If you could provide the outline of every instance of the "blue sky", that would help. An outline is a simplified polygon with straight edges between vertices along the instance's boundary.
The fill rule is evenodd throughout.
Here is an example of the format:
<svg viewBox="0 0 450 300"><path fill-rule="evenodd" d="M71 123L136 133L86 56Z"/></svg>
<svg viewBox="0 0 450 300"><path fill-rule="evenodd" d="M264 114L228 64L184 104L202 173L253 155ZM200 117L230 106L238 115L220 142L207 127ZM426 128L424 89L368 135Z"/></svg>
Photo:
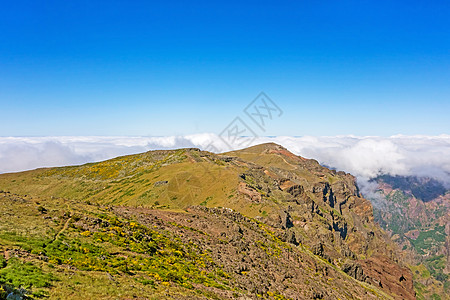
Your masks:
<svg viewBox="0 0 450 300"><path fill-rule="evenodd" d="M448 1L347 1L284 1L162 1L158 2L102 1L0 1L0 136L93 135L180 135L205 132L219 133L235 116L243 116L242 110L261 91L265 91L284 111L283 115L269 124L265 135L373 135L416 134L435 135L450 132L450 5Z"/></svg>

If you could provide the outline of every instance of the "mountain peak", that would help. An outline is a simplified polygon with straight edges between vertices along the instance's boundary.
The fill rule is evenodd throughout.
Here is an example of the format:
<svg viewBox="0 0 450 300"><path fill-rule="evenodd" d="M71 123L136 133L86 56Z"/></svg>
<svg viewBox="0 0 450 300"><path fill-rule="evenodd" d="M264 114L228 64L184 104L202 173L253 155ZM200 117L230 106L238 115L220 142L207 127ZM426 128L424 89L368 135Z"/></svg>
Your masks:
<svg viewBox="0 0 450 300"><path fill-rule="evenodd" d="M151 280L157 291L164 291L167 285L190 287L193 281L199 289L207 291L212 283L204 280L204 288L196 276L204 271L226 275L220 281L226 288L216 294L233 289L245 296L279 294L291 299L344 298L350 293L355 296L367 294L361 280L379 295L386 293L401 299L414 299L411 272L398 264L392 258L396 249L384 239L383 232L373 221L372 207L370 202L360 196L352 176L327 169L311 159L305 159L295 155L282 146L274 143L267 143L219 155L191 148L154 151L78 166L46 169L23 173L0 175L0 189L17 195L6 194L0 203L19 210L23 207L30 209L32 226L41 228L45 233L47 226L53 226L53 232L66 231L57 239L62 239L67 235L72 240L83 239L91 249L106 247L110 254L94 253L75 256L70 260L58 256L59 252L48 252L52 261L60 261L80 269L84 258L90 257L103 272L108 272L115 263L115 250L104 241L115 242L121 257L129 259L122 265L124 272L114 275L124 281L135 279L136 285L143 280ZM173 269L163 254L173 252L180 265L188 264L190 258L182 250L194 243L197 250L212 254L207 264L200 264L193 274L182 273L189 268ZM19 223L22 232L30 232L26 224ZM152 244L155 237L161 237L158 244ZM131 257L139 258L141 263L136 264ZM7 218L0 218L1 229ZM291 280L276 280L285 277L287 273ZM147 263L149 250L152 263ZM230 291L225 298L234 298ZM330 289L331 279L336 289ZM37 248L36 254L46 249ZM14 250L8 246L6 252ZM67 209L74 211L68 215ZM170 244L172 240L180 244Z"/></svg>
<svg viewBox="0 0 450 300"><path fill-rule="evenodd" d="M261 152L269 150L284 150L288 151L287 149L280 145L273 142L267 142L269 143L264 143L248 147L237 151L256 152Z"/></svg>

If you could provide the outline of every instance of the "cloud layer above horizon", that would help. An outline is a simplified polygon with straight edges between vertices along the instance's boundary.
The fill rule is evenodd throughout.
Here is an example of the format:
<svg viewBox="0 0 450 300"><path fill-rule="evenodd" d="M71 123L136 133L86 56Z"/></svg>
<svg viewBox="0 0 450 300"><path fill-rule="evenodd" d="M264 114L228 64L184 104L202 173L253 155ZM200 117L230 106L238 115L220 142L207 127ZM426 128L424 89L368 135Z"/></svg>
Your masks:
<svg viewBox="0 0 450 300"><path fill-rule="evenodd" d="M363 181L381 174L400 175L412 175L434 177L450 186L450 135L428 136L405 136L399 135L390 137L369 137L345 136L315 137L311 136L295 137L284 136L272 137L260 137L254 140L251 144L258 144L268 142L278 143L297 155L318 160L323 165L351 173ZM150 150L192 147L209 150L212 142L217 152L232 150L214 134L195 134L197 135L156 137L0 137L0 173L22 171L42 167L48 167L80 164L104 160L118 156L143 152Z"/></svg>

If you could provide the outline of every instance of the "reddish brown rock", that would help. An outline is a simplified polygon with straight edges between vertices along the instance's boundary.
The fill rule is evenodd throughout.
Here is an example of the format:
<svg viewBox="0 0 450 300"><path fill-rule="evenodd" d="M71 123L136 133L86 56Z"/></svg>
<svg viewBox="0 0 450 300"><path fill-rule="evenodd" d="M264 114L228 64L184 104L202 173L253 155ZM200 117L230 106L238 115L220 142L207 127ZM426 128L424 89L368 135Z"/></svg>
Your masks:
<svg viewBox="0 0 450 300"><path fill-rule="evenodd" d="M407 267L402 267L385 257L381 256L373 256L361 263L364 272L368 277L368 281L373 284L377 284L397 299L416 299L413 284L411 271Z"/></svg>

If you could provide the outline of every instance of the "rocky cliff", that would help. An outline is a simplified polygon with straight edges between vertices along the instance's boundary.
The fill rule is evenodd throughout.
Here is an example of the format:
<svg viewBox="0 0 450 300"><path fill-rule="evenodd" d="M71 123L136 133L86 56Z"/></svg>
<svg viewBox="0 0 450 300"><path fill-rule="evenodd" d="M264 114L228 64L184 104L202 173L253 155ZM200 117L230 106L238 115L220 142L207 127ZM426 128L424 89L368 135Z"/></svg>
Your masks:
<svg viewBox="0 0 450 300"><path fill-rule="evenodd" d="M123 282L132 280L133 285L123 290L122 297L145 297L151 294L177 299L206 298L339 299L351 298L415 299L411 272L399 259L399 249L374 221L371 203L362 197L352 175L327 169L315 161L296 156L277 144L266 144L218 155L196 149L183 149L171 151L154 151L81 166L35 170L21 173L0 175L0 189L4 191L0 241L6 262L0 273L0 279L5 289L13 290L18 287L9 278L12 252L20 260L38 265L44 274L59 274L41 290L52 295L64 295L64 289L77 286L63 270L68 268L74 277L95 276L109 287L101 292L103 297L114 297L119 294L113 287L122 289ZM89 297L95 294L91 287L96 283L80 283L71 296L77 298L83 293ZM30 246L22 239L33 232L44 239L41 244L37 242Z"/></svg>

